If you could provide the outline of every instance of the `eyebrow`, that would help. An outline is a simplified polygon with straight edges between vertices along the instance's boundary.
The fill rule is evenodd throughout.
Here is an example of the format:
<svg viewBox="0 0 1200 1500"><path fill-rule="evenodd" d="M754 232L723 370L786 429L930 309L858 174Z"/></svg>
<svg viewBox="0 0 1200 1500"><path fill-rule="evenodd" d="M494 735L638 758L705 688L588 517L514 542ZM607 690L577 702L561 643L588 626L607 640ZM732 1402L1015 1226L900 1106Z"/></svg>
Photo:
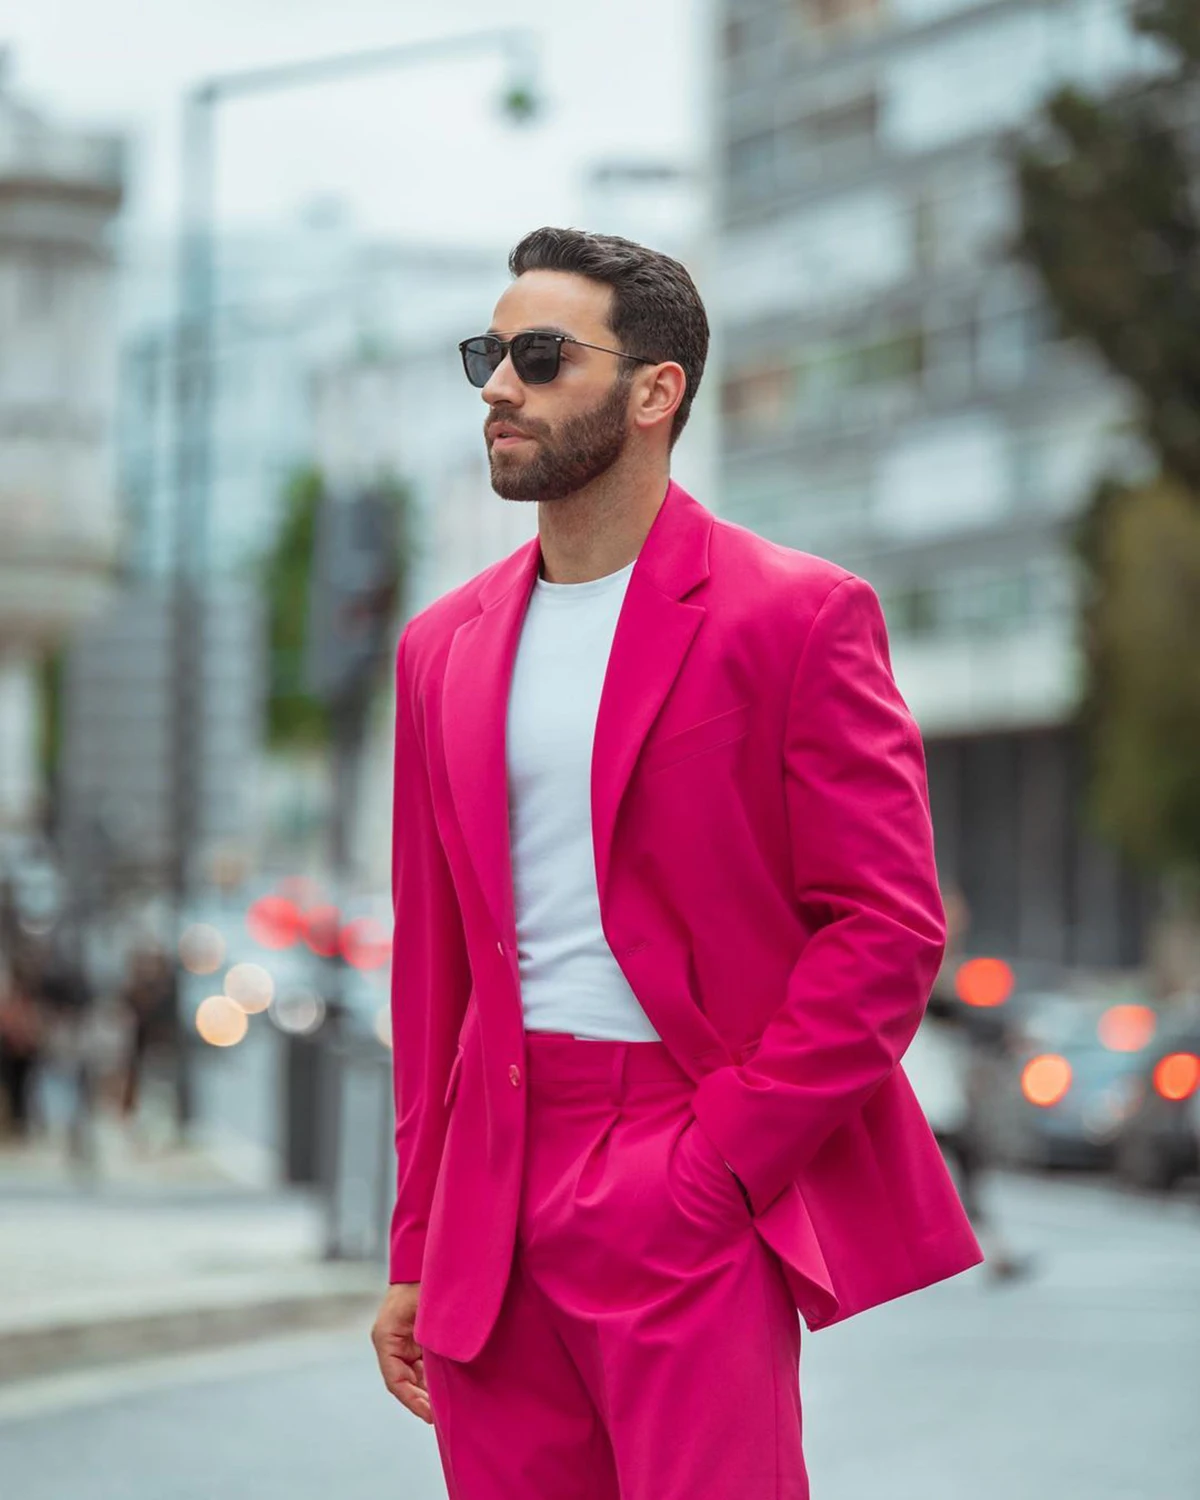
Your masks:
<svg viewBox="0 0 1200 1500"><path fill-rule="evenodd" d="M574 337L568 329L555 325L548 325L544 324L518 330L516 332L528 332L561 335L568 338ZM502 337L501 331L492 326L487 331L488 335Z"/></svg>

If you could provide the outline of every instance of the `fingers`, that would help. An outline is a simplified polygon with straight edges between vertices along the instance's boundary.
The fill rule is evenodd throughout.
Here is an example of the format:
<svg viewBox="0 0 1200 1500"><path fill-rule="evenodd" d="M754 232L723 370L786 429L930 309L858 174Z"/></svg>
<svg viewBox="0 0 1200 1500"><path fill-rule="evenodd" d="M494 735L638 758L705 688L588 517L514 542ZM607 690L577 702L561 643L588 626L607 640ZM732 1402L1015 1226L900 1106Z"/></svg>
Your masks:
<svg viewBox="0 0 1200 1500"><path fill-rule="evenodd" d="M432 1424L432 1413L425 1382L424 1360L419 1356L410 1361L402 1358L392 1350L377 1347L378 1362L386 1389L408 1410L428 1424Z"/></svg>
<svg viewBox="0 0 1200 1500"><path fill-rule="evenodd" d="M391 1393L413 1414L430 1426L433 1421L431 1407L427 1394L413 1384L402 1382Z"/></svg>

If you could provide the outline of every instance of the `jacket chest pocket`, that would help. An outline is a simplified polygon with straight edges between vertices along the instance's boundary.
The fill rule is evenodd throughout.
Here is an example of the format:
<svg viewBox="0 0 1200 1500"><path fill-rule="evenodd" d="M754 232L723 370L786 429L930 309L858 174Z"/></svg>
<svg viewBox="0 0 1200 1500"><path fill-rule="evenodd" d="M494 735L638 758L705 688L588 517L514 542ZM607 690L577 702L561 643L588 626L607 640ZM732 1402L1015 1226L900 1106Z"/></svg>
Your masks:
<svg viewBox="0 0 1200 1500"><path fill-rule="evenodd" d="M647 749L641 760L641 768L645 774L652 774L738 741L748 733L751 720L750 704L745 703L658 740Z"/></svg>

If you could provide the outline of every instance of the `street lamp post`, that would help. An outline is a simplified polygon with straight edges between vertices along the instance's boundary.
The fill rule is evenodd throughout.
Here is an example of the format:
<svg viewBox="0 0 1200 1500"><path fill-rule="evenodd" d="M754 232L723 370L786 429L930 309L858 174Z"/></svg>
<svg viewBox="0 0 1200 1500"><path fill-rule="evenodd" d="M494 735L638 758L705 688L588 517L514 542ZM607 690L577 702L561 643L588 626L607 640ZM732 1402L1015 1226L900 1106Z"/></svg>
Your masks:
<svg viewBox="0 0 1200 1500"><path fill-rule="evenodd" d="M179 298L175 371L175 497L172 557L172 659L170 875L178 937L196 881L194 859L202 826L206 594L210 569L209 534L215 381L213 358L215 181L215 116L220 103L233 98L301 88L358 75L410 67L471 54L500 52L510 70L502 102L511 119L520 123L533 115L536 54L532 33L522 28L499 28L231 73L200 82L185 95L182 136L181 230L179 244ZM177 1128L184 1133L193 1115L189 1059L190 1027L178 995Z"/></svg>

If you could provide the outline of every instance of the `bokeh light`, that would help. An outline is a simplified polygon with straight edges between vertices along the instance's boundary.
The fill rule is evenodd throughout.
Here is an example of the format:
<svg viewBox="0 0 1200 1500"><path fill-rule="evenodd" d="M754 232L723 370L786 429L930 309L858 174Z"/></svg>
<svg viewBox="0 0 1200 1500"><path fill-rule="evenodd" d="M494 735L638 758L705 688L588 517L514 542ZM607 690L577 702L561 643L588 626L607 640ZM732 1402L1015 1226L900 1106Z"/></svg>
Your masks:
<svg viewBox="0 0 1200 1500"><path fill-rule="evenodd" d="M225 959L226 943L221 931L208 924L196 923L189 926L182 935L179 942L179 957L184 968L196 975L207 975L215 972Z"/></svg>
<svg viewBox="0 0 1200 1500"><path fill-rule="evenodd" d="M339 936L340 948L343 956L352 967L365 971L381 969L389 962L391 948L391 935L386 927L375 918L364 917L351 921L342 927Z"/></svg>
<svg viewBox="0 0 1200 1500"><path fill-rule="evenodd" d="M1166 1100L1177 1102L1187 1099L1200 1088L1200 1057L1190 1053L1174 1053L1160 1059L1154 1070L1153 1081L1157 1092Z"/></svg>
<svg viewBox="0 0 1200 1500"><path fill-rule="evenodd" d="M957 971L955 979L956 993L965 1004L978 1008L993 1008L1006 1002L1015 986L1015 976L1010 966L999 958L976 958L963 963Z"/></svg>
<svg viewBox="0 0 1200 1500"><path fill-rule="evenodd" d="M322 997L307 989L294 989L282 995L276 996L269 1008L270 1020L283 1032L294 1035L308 1035L318 1030L324 1021L326 1008Z"/></svg>
<svg viewBox="0 0 1200 1500"><path fill-rule="evenodd" d="M323 898L322 890L318 881L310 876L297 875L285 877L276 883L276 894L298 908L303 909L319 904Z"/></svg>
<svg viewBox="0 0 1200 1500"><path fill-rule="evenodd" d="M283 896L267 895L254 902L246 913L246 927L251 937L262 946L274 950L286 949L296 943L302 935L304 925L301 913L297 905Z"/></svg>
<svg viewBox="0 0 1200 1500"><path fill-rule="evenodd" d="M224 993L248 1014L258 1014L268 1009L274 994L274 982L269 972L257 963L243 962L235 965L227 972L224 983Z"/></svg>
<svg viewBox="0 0 1200 1500"><path fill-rule="evenodd" d="M1024 1096L1030 1103L1043 1107L1050 1107L1058 1103L1069 1091L1072 1080L1072 1069L1066 1059L1056 1054L1044 1054L1030 1060L1024 1067L1021 1078L1021 1085Z"/></svg>
<svg viewBox="0 0 1200 1500"><path fill-rule="evenodd" d="M1103 1045L1113 1051L1130 1053L1140 1051L1150 1044L1157 1027L1157 1017L1150 1007L1139 1004L1119 1004L1111 1007L1102 1014L1098 1023L1098 1035Z"/></svg>
<svg viewBox="0 0 1200 1500"><path fill-rule="evenodd" d="M222 994L208 996L198 1008L195 1019L196 1029L204 1041L213 1046L226 1047L237 1045L247 1034L249 1023L245 1012L228 996Z"/></svg>
<svg viewBox="0 0 1200 1500"><path fill-rule="evenodd" d="M338 953L341 914L336 906L326 903L309 908L303 915L304 938L311 951L320 956L331 958Z"/></svg>

